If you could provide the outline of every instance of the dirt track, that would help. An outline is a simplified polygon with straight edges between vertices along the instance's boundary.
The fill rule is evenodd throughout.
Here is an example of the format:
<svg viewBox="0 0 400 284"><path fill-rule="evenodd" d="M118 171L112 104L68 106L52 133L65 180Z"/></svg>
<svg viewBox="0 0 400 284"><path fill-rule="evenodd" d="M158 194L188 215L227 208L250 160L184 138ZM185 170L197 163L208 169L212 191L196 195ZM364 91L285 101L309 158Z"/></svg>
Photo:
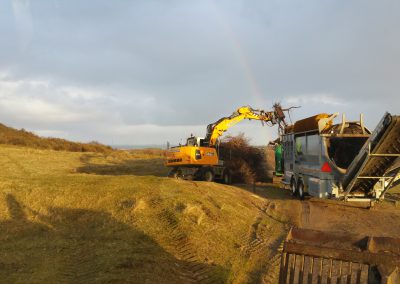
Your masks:
<svg viewBox="0 0 400 284"><path fill-rule="evenodd" d="M291 196L289 191L279 188L275 188L268 186L258 186L255 193L271 201L274 206L274 214L286 216L290 219L292 224L298 227L302 228L326 231L335 231L348 232L368 236L381 236L400 237L400 207L388 202L381 203L377 204L371 208L357 204L311 198L301 201L296 199ZM252 190L249 186L246 190Z"/></svg>
<svg viewBox="0 0 400 284"><path fill-rule="evenodd" d="M362 234L370 236L383 236L400 237L400 210L394 207L378 206L369 209L365 208L350 207L342 204L327 203L317 200L303 201L302 212L302 217L300 227L304 228L327 231L341 231L350 232L362 235Z"/></svg>

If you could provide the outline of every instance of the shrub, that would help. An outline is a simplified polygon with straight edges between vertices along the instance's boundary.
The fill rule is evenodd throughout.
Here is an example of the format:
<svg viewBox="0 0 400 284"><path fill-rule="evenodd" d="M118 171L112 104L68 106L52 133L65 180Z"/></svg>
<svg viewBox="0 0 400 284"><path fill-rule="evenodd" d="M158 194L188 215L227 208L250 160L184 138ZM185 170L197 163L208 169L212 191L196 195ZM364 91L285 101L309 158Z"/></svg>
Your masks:
<svg viewBox="0 0 400 284"><path fill-rule="evenodd" d="M233 182L244 183L252 183L256 181L264 180L266 175L265 168L265 156L262 149L249 145L249 139L245 137L243 133L242 133L237 136L229 136L221 142L219 150L220 151L219 155L220 159L224 160L226 166L231 172Z"/></svg>

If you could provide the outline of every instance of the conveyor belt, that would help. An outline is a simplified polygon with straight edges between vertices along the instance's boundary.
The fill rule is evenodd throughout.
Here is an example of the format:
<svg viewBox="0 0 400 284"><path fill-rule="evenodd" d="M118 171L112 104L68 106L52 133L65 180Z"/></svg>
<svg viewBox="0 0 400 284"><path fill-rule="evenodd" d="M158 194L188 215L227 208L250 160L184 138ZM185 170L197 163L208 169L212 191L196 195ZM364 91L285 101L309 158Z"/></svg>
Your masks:
<svg viewBox="0 0 400 284"><path fill-rule="evenodd" d="M361 196L371 198L373 197L373 188L376 183L385 173L399 155L400 153L400 117L386 113L378 124L374 131L348 169L346 174L343 179L342 184L345 191L344 197L347 198L354 196Z"/></svg>

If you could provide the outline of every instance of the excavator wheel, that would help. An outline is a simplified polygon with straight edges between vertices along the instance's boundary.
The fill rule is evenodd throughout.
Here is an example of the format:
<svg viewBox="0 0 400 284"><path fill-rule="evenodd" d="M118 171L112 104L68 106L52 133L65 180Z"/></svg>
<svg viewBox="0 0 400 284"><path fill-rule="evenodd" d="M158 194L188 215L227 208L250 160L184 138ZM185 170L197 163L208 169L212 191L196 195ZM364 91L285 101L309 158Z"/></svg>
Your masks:
<svg viewBox="0 0 400 284"><path fill-rule="evenodd" d="M214 179L214 174L212 170L210 169L206 169L203 174L203 180L208 182L212 182Z"/></svg>
<svg viewBox="0 0 400 284"><path fill-rule="evenodd" d="M168 176L169 178L173 178L177 179L182 177L182 173L180 169L178 168L174 168L169 172Z"/></svg>

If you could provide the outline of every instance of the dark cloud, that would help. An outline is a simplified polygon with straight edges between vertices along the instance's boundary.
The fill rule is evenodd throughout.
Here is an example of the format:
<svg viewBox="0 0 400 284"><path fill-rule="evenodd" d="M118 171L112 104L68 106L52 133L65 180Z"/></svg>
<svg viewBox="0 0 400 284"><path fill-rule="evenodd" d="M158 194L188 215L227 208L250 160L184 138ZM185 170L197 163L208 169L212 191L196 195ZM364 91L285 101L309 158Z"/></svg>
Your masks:
<svg viewBox="0 0 400 284"><path fill-rule="evenodd" d="M68 133L70 139L101 139L110 144L108 137L114 136L126 143L135 143L138 138L133 134L121 134L125 131L141 130L150 143L156 143L157 136L143 130L147 126L155 131L164 131L163 140L171 130L171 140L177 140L181 127L183 138L192 127L199 129L222 116L230 114L237 106L250 104L255 107L269 109L276 100L288 105L301 104L302 108L293 113L294 120L320 112L347 112L349 117L357 118L359 112L365 112L367 123L372 129L384 111L398 112L400 101L398 94L400 57L399 2L353 1L298 2L267 1L56 1L40 1L14 0L0 9L0 34L3 38L0 53L0 119L16 126L25 124L44 133ZM242 129L250 133L255 143L262 143L269 134L257 134L260 130L256 127L247 126ZM19 112L38 113L43 107L43 118L26 119ZM41 90L35 82L42 83ZM10 88L10 82L17 84Z"/></svg>

